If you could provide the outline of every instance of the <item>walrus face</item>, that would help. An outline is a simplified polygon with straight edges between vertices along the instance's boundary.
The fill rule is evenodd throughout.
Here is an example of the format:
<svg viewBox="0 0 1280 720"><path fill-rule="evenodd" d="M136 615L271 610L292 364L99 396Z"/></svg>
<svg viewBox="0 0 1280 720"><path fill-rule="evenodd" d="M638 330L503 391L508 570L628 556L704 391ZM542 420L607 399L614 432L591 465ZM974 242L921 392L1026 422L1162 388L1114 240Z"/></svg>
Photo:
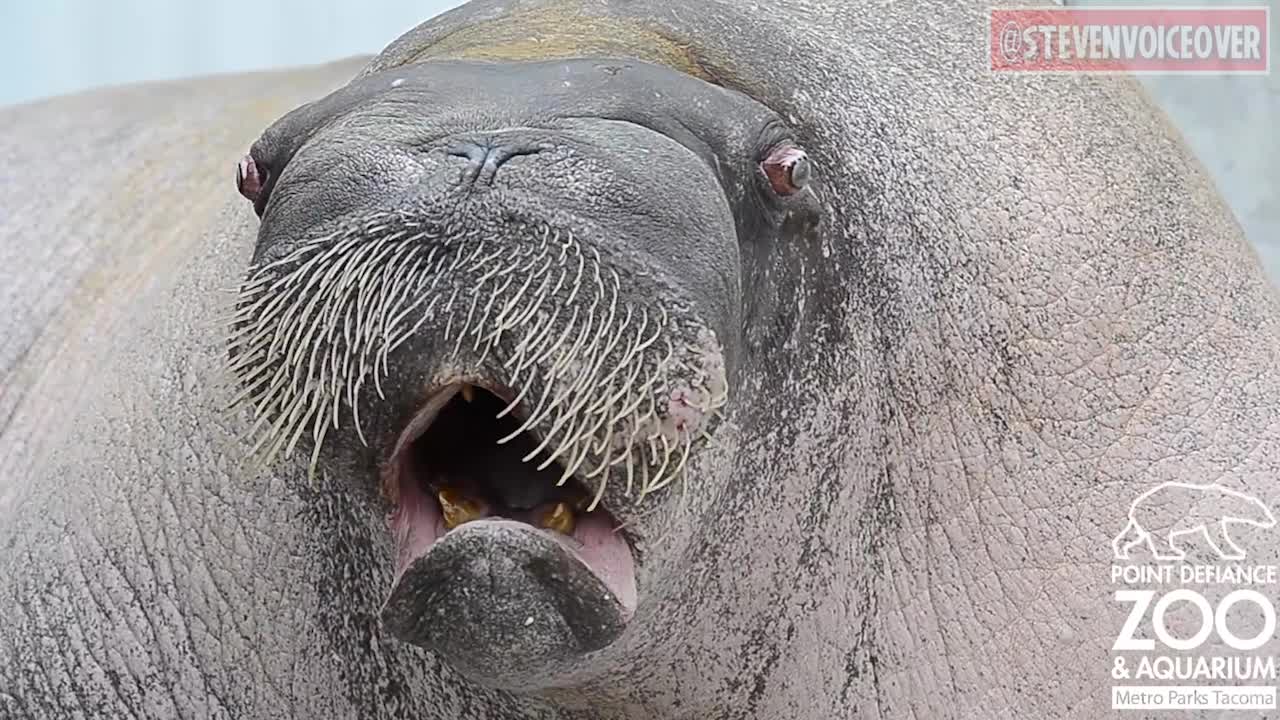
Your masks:
<svg viewBox="0 0 1280 720"><path fill-rule="evenodd" d="M238 168L238 184L262 218L252 267L243 287L231 343L232 368L254 413L259 446L270 456L308 445L312 470L347 473L366 444L380 450L382 490L394 509L388 521L397 547L393 587L383 611L384 624L401 639L430 649L477 682L511 688L545 687L586 666L585 658L614 644L642 612L647 593L662 586L697 520L678 511L684 490L715 495L732 480L697 462L738 382L743 312L742 248L775 240L784 218L813 215L807 159L780 118L750 98L671 70L634 61L580 60L521 64L430 63L367 76L318 102L295 110L268 129Z"/></svg>

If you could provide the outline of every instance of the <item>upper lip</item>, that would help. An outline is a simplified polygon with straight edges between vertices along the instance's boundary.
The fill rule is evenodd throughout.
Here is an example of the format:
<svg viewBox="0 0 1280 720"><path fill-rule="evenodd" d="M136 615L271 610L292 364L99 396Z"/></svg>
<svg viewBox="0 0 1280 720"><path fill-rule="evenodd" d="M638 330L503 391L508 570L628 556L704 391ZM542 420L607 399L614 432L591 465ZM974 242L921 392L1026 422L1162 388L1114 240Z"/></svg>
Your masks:
<svg viewBox="0 0 1280 720"><path fill-rule="evenodd" d="M426 394L426 400L417 409L396 438L389 461L392 461L412 443L427 431L438 413L456 393L461 392L463 387L468 385L485 389L508 403L515 393L476 378L455 377L442 382L434 383Z"/></svg>

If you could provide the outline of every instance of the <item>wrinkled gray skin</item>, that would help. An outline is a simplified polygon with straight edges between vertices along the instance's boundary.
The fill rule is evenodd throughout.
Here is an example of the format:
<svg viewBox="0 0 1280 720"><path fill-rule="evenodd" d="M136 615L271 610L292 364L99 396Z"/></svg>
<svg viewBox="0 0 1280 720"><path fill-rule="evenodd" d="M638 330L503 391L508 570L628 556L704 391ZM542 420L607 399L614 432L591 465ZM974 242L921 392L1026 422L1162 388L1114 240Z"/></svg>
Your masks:
<svg viewBox="0 0 1280 720"><path fill-rule="evenodd" d="M1216 482L1273 503L1280 454L1279 307L1238 227L1200 167L1135 83L1121 79L990 76L982 67L985 4L941 1L846 9L799 1L766 4L476 2L411 31L365 68L365 79L414 59L600 55L672 62L745 95L783 120L815 161L821 230L743 223L745 209L691 157L662 159L703 203L733 209L741 298L707 290L705 317L734 349L727 419L691 465L685 511L661 522L669 539L644 556L638 614L591 665L518 693L464 676L431 653L387 636L380 624L392 553L368 455L334 449L314 486L296 457L263 474L246 467L241 416L225 414L223 310L255 251L259 219L230 189L232 166L263 129L287 110L345 84L360 64L118 90L8 110L0 115L0 284L5 309L0 449L0 712L2 717L381 717L400 718L1097 717L1107 712L1111 643L1126 614L1107 583L1111 541L1132 498L1160 481ZM1278 562L1274 535L1240 532L1254 563ZM907 53L899 39L927 21L936 44ZM647 194L658 211L672 196Z"/></svg>

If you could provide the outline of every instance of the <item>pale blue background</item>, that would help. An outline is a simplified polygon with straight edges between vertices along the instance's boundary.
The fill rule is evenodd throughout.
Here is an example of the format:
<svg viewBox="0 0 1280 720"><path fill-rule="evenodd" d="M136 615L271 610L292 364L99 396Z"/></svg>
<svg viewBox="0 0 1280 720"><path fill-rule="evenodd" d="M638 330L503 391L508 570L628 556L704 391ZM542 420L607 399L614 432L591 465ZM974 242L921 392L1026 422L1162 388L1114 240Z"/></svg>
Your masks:
<svg viewBox="0 0 1280 720"><path fill-rule="evenodd" d="M0 105L101 85L321 62L353 55L376 53L410 27L462 2L446 0L0 0Z"/></svg>
<svg viewBox="0 0 1280 720"><path fill-rule="evenodd" d="M0 105L108 84L312 63L377 51L416 23L459 3L446 0L13 0L0 0ZM1280 67L1269 76L1201 77L1173 76L1144 79L1212 173L1274 277L1280 278L1280 105ZM1271 50L1280 46L1280 15L1272 3ZM1255 4L1260 0L1190 0L1195 5ZM1126 0L1119 4L1142 5L1144 0ZM1161 0L1158 4L1188 4Z"/></svg>

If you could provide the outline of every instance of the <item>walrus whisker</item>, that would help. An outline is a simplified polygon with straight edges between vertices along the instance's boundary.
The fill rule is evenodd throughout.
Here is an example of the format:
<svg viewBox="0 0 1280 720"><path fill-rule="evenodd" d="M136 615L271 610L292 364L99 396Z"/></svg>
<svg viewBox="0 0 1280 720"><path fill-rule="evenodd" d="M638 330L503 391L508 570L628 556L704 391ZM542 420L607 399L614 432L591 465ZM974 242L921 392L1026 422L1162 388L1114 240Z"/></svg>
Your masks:
<svg viewBox="0 0 1280 720"><path fill-rule="evenodd" d="M524 281L520 287L512 297L507 300L495 321L497 327L494 332L495 335L508 327L514 327L505 325L505 320L508 314L524 299L524 295L533 280L538 274L526 272ZM540 255L534 257L526 268L531 267L537 259L543 257ZM543 278L544 283L548 278Z"/></svg>
<svg viewBox="0 0 1280 720"><path fill-rule="evenodd" d="M607 484L607 483L603 478L597 485L592 501L587 508L587 512L592 512L596 510L603 497Z"/></svg>
<svg viewBox="0 0 1280 720"><path fill-rule="evenodd" d="M534 364L539 365L545 364L548 359L555 353L561 352L570 333L576 328L580 307L573 304L570 317L561 333L554 342L550 343L538 353L533 361Z"/></svg>
<svg viewBox="0 0 1280 720"><path fill-rule="evenodd" d="M641 481L637 487L637 493L642 499L645 493L644 489L648 487L649 481L650 464L643 462L640 463L641 475Z"/></svg>
<svg viewBox="0 0 1280 720"><path fill-rule="evenodd" d="M538 401L536 408L514 431L496 441L499 444L504 444L510 441L531 429L536 422L534 418L538 416L543 403L545 403L552 389L551 383L544 383L542 387L542 394Z"/></svg>
<svg viewBox="0 0 1280 720"><path fill-rule="evenodd" d="M565 452L568 448L572 447L571 443L577 424L581 421L580 417L575 416L570 420L568 425L562 426L564 438L557 443L555 449L535 468L539 471L545 470L550 465ZM567 475L555 484L562 486L567 479ZM553 433L548 433L547 439L554 437L554 430Z"/></svg>
<svg viewBox="0 0 1280 720"><path fill-rule="evenodd" d="M615 287L606 318L599 326L590 346L594 348L601 348L602 337L606 330L614 330L613 325L616 309L617 292ZM594 366L599 367L599 362L612 351L618 341L621 334L614 332L602 349L596 351L600 358ZM595 304L593 304L591 311L594 316Z"/></svg>
<svg viewBox="0 0 1280 720"><path fill-rule="evenodd" d="M501 419L518 407L532 384L519 382L520 375L526 368L532 370L533 366L532 357L527 360L519 362L513 373L513 379L519 389L507 406L496 415L495 419ZM553 312L550 319L526 338L537 338L536 342L544 338L554 325L554 319L558 316L559 306ZM524 358L525 344L523 340L517 347L513 358ZM504 366L510 365L510 359Z"/></svg>
<svg viewBox="0 0 1280 720"><path fill-rule="evenodd" d="M672 361L674 347L668 338L664 356L652 357L653 347L669 328L666 306L623 301L621 275L602 260L598 248L581 246L573 235L541 228L539 243L505 246L481 239L460 253L458 239L425 245L416 241L431 234L382 223L379 236L340 233L329 247L307 244L274 263L256 268L240 289L228 345L236 351L226 366L240 383L229 406L252 405L255 417L250 430L255 455L265 454L266 461L294 453L306 427L313 444L307 472L313 474L329 430L340 428L343 407L350 413L356 436L367 447L361 398L369 380L377 397L386 399L390 355L435 318L442 318L451 358L459 358L467 337L471 360L485 366L491 354L505 373L510 398L495 417L508 416L534 397L529 414L499 444L532 431L539 442L523 459L543 470L560 461L559 485L578 474L596 484L592 507L597 506L616 469L626 476L626 496L642 497L670 484L683 470L693 438L705 435L705 426L686 433L677 446L661 431L654 393L667 384L663 373L678 372L696 386L706 381L701 369ZM474 279L440 285L451 267ZM698 408L718 403L715 391L696 397Z"/></svg>
<svg viewBox="0 0 1280 720"><path fill-rule="evenodd" d="M264 372L259 372L257 378L252 383L243 385L241 389L228 401L228 407L234 407L238 406L247 398L251 396L265 383L272 377Z"/></svg>
<svg viewBox="0 0 1280 720"><path fill-rule="evenodd" d="M382 282L395 282L402 272L410 274L400 282L400 289L390 297L387 303L378 305L376 312L386 319L383 324L378 336L383 339L395 336L396 330L409 314L417 310L428 296L421 291L424 280L421 274L427 270L421 267L415 270L414 253L408 251L401 262L409 268L401 272L398 265L389 269L389 274ZM428 308L433 308L440 297L433 293L429 295ZM391 310L401 305L405 306L404 311L398 314Z"/></svg>
<svg viewBox="0 0 1280 720"><path fill-rule="evenodd" d="M422 325L433 317L433 309L435 304L439 299L439 295L431 297L427 306L423 310L415 324L403 331L391 341L384 344L381 351L382 367L384 373L388 371L387 366L387 360L389 354L420 329ZM408 313L413 310L413 305L404 312Z"/></svg>
<svg viewBox="0 0 1280 720"><path fill-rule="evenodd" d="M544 257L544 266L535 272L543 277L541 285L534 293L532 299L522 313L511 318L510 327L517 327L528 322L537 311L543 307L544 300L547 296L547 283L551 281L550 264L550 258ZM556 310L561 306L557 303Z"/></svg>
<svg viewBox="0 0 1280 720"><path fill-rule="evenodd" d="M549 291L548 296L554 297L557 296L563 287L568 277L568 271L563 262L563 255L558 261L556 267L561 271L557 277L556 285Z"/></svg>
<svg viewBox="0 0 1280 720"><path fill-rule="evenodd" d="M347 304L349 312L353 306L359 318L366 317L376 290L385 290L387 276L394 272L398 262L402 261L409 253L405 248L396 246L388 243L383 246L382 254L376 256L362 268L357 268L354 280L360 290L356 294L354 304ZM380 265L377 265L387 254L396 253L396 257ZM376 273L382 275L381 282L371 282L371 276Z"/></svg>
<svg viewBox="0 0 1280 720"><path fill-rule="evenodd" d="M554 400L552 406L560 410L550 432L554 433L564 421L565 414L576 415L581 405L590 395L580 391L579 386L589 381L592 375L590 366L580 373L574 381L566 385L562 391ZM563 407L565 400L571 397L578 398L567 409ZM573 357L577 355L578 346L576 343L574 347L565 357ZM584 330L580 335L580 339L586 336L588 330ZM553 372L553 378L558 378L559 373ZM567 368L567 362L560 367ZM589 313L588 323L592 317ZM594 357L589 361L594 363Z"/></svg>
<svg viewBox="0 0 1280 720"><path fill-rule="evenodd" d="M626 359L616 365L604 382L611 382L619 369L630 366L630 373L624 382L620 384L617 391L612 395L604 394L597 405L588 411L601 414L605 424L611 426L620 420L630 412L624 409L611 417L608 413L608 409L615 407L633 386L638 375L641 370L641 365L637 363L628 363Z"/></svg>
<svg viewBox="0 0 1280 720"><path fill-rule="evenodd" d="M328 423L320 421L320 417L327 416L327 413L317 413L317 421L313 429L313 447L308 466L308 477L314 477L318 463L321 450L323 447L324 439L330 427Z"/></svg>
<svg viewBox="0 0 1280 720"><path fill-rule="evenodd" d="M384 335L391 334L393 329L399 326L409 314L415 312L424 301L428 303L424 313L430 314L431 309L438 300L440 296L432 294L426 295L414 291L415 296L400 312L391 315L384 328ZM416 291L420 291L421 282L415 274L405 284L406 288L402 295L408 293L411 287Z"/></svg>
<svg viewBox="0 0 1280 720"><path fill-rule="evenodd" d="M543 312L539 318L526 320L526 324L532 324L534 329L519 341L510 359L503 363L503 369L509 369L515 362L515 374L520 374L527 368L532 367L544 356L544 352L530 352L530 348L554 348L560 341L546 342L563 311L563 305L556 304L547 312ZM542 300L532 303L534 310L542 309ZM576 312L569 317L571 325L576 319Z"/></svg>
<svg viewBox="0 0 1280 720"><path fill-rule="evenodd" d="M256 414L262 416L264 419L269 416L267 409L268 400L278 398L278 394L286 385L289 379L286 365L277 365L272 377L272 382L264 392L259 402L254 402L254 410Z"/></svg>
<svg viewBox="0 0 1280 720"><path fill-rule="evenodd" d="M444 311L447 317L443 338L447 341L449 337L452 326L453 316L452 309L454 300L455 300L459 291L459 288L455 288L449 300L444 309Z"/></svg>
<svg viewBox="0 0 1280 720"><path fill-rule="evenodd" d="M377 357L375 356L373 364L373 378L375 391L380 400L386 400L386 396L381 383L382 374L379 370L377 363Z"/></svg>
<svg viewBox="0 0 1280 720"><path fill-rule="evenodd" d="M613 425L606 425L605 436L601 444L595 452L602 455L602 460L596 469L586 473L586 478L591 479L603 475L608 472L611 465L612 451L613 453L612 441L614 429ZM600 481L603 485L604 480Z"/></svg>
<svg viewBox="0 0 1280 720"><path fill-rule="evenodd" d="M484 242L479 242L472 250L470 255L457 254L453 260L453 264L449 266L449 274L457 273L458 266L465 265L470 265L472 260L475 260L484 250Z"/></svg>
<svg viewBox="0 0 1280 720"><path fill-rule="evenodd" d="M671 475L666 475L666 470L670 462L673 449L670 445L666 434L661 434L661 439L663 447L663 463L657 474L658 479L646 490L646 494L659 491L669 484L678 470L674 471ZM679 467L683 467L683 460L679 463Z"/></svg>
<svg viewBox="0 0 1280 720"><path fill-rule="evenodd" d="M513 363L517 364L515 373L519 373L525 364L526 352L529 346L539 346L546 334L554 324L554 320L559 316L562 306L558 304L551 310L550 316L533 332L524 335L518 342L510 357L503 364L503 369L509 369ZM541 299L530 303L530 308L517 324L528 323L527 317L541 308Z"/></svg>
<svg viewBox="0 0 1280 720"><path fill-rule="evenodd" d="M579 250L575 242L573 250L578 259L578 263L572 283L572 288L566 302L573 303L576 299L582 285L582 274L586 264L586 258Z"/></svg>
<svg viewBox="0 0 1280 720"><path fill-rule="evenodd" d="M554 436L551 431L543 434L542 438L538 445L531 451L521 458L522 462L528 462L546 449ZM520 431L499 440L499 444L512 439L520 434L524 431ZM535 423L525 422L532 427Z"/></svg>
<svg viewBox="0 0 1280 720"><path fill-rule="evenodd" d="M300 402L300 397L292 401L291 405L283 410L271 425L270 430L262 434L260 439L251 450L251 455L265 450L266 456L264 460L265 465L273 464L277 447L280 442L279 435L279 430L290 417L292 406ZM263 447L263 443L270 443L264 447Z"/></svg>
<svg viewBox="0 0 1280 720"><path fill-rule="evenodd" d="M477 272L489 265L489 267L483 275L475 281L478 284L485 282L496 274L496 269L493 262L504 254L508 252L507 248L500 247L490 255L471 261L467 269L468 272ZM479 256L479 250L475 255ZM483 248L483 244L479 247ZM495 266L499 268L502 266Z"/></svg>
<svg viewBox="0 0 1280 720"><path fill-rule="evenodd" d="M561 408L566 397L570 396L575 389L575 383L565 384L545 409L540 409L539 414L530 419L531 423L540 423L548 413L556 412L556 419L552 420L552 429L549 430L548 435L553 434L563 423L563 415ZM582 337L586 337L586 331L579 332L579 338L568 351L560 355L549 373L548 387L561 378L570 361L574 357L581 344ZM588 323L592 320L588 314ZM579 374L579 378L585 376Z"/></svg>
<svg viewBox="0 0 1280 720"><path fill-rule="evenodd" d="M636 394L629 404L623 407L610 421L612 424L618 422L625 417L633 414L644 401L649 400L652 407L652 400L646 397L642 394ZM648 390L647 385L642 387L642 390Z"/></svg>
<svg viewBox="0 0 1280 720"><path fill-rule="evenodd" d="M621 326L614 328L613 325L616 302L610 306L608 319L601 325L591 347L601 348L601 337L606 330L611 330L611 336L602 349L597 352L591 366L587 372L594 377L600 375L601 369L606 358L610 357L625 332L626 320ZM607 388L618 371L624 365L620 363L614 365L613 369L594 383L598 386ZM584 403L589 396L584 393L583 398ZM614 296L616 300L616 289ZM627 357L631 357L629 353Z"/></svg>
<svg viewBox="0 0 1280 720"><path fill-rule="evenodd" d="M572 360L580 356L582 352L582 348L590 335L596 319L597 300L593 299L585 314L585 327L578 330L576 339L573 344L553 368L551 375L552 379L558 379L568 368ZM562 400L557 399L557 404Z"/></svg>
<svg viewBox="0 0 1280 720"><path fill-rule="evenodd" d="M591 448L589 443L581 440L581 436L574 438L574 443L579 449L577 455L572 458L570 462L566 463L561 479L557 483L558 486L563 484L574 475L585 460ZM602 488L604 483L601 483Z"/></svg>
<svg viewBox="0 0 1280 720"><path fill-rule="evenodd" d="M583 442L594 449L592 451L598 455L604 454L612 438L613 425L608 422L609 414L608 407L597 407L584 410L588 417L593 416L597 418L596 423L585 432ZM598 445L592 446L589 441L593 439L599 440ZM600 436L601 428L604 428L604 437Z"/></svg>
<svg viewBox="0 0 1280 720"><path fill-rule="evenodd" d="M499 443L505 443L527 430L541 420L545 404L552 390L552 383L548 382L543 385L543 393L535 409L520 427L508 435L498 440ZM573 330L578 311L578 307L574 306L572 316L557 341L551 345L551 349L559 348L563 343L569 332ZM551 350L546 351L535 362L541 362Z"/></svg>
<svg viewBox="0 0 1280 720"><path fill-rule="evenodd" d="M367 323L368 340L374 336L385 336L392 328L391 321L394 315L390 310L400 303L405 295L409 293L412 287L411 283L402 280L403 274L419 263L418 254L412 246L404 246L398 250L394 258L386 263L376 284L380 291L375 293L369 293L371 304L365 310L365 315L372 315L372 321Z"/></svg>
<svg viewBox="0 0 1280 720"><path fill-rule="evenodd" d="M503 285L498 287L489 294L489 299L485 306L479 321L471 332L475 339L472 349L473 351L479 349L482 338L486 337L484 331L489 321L489 317L492 313L493 305L497 298L501 296L511 284L513 278L508 276ZM482 365L483 360L479 361Z"/></svg>
<svg viewBox="0 0 1280 720"><path fill-rule="evenodd" d="M584 383L591 376L585 373L579 376L579 380L570 386L576 399L569 407L565 408L554 424L550 432L554 433L566 417L576 420L585 417L589 417L591 413L583 411L583 405L591 399L591 394L577 386ZM595 428L586 432L594 435Z"/></svg>
<svg viewBox="0 0 1280 720"><path fill-rule="evenodd" d="M369 444L364 434L359 414L359 403L354 403L351 407L353 418L353 424L361 444L367 447ZM357 395L360 387L363 385L363 377L355 381Z"/></svg>
<svg viewBox="0 0 1280 720"><path fill-rule="evenodd" d="M291 434L285 453L286 457L291 456L296 449L296 445L303 433L307 428L308 423L305 419L296 423L296 427ZM321 396L317 394L311 396L311 403L302 418L310 418L318 414Z"/></svg>
<svg viewBox="0 0 1280 720"><path fill-rule="evenodd" d="M463 343L466 337L467 329L471 327L472 322L476 306L482 291L484 287L476 287L471 290L471 302L465 319L462 326L458 332L457 339L449 359L456 359Z"/></svg>
<svg viewBox="0 0 1280 720"><path fill-rule="evenodd" d="M435 312L435 306L441 300L441 295L432 295L424 308L422 308L415 323L402 331L389 342L384 345L382 351L384 373L387 369L386 357L406 340L413 335L428 321L436 317ZM407 312L417 310L416 304L410 306Z"/></svg>

